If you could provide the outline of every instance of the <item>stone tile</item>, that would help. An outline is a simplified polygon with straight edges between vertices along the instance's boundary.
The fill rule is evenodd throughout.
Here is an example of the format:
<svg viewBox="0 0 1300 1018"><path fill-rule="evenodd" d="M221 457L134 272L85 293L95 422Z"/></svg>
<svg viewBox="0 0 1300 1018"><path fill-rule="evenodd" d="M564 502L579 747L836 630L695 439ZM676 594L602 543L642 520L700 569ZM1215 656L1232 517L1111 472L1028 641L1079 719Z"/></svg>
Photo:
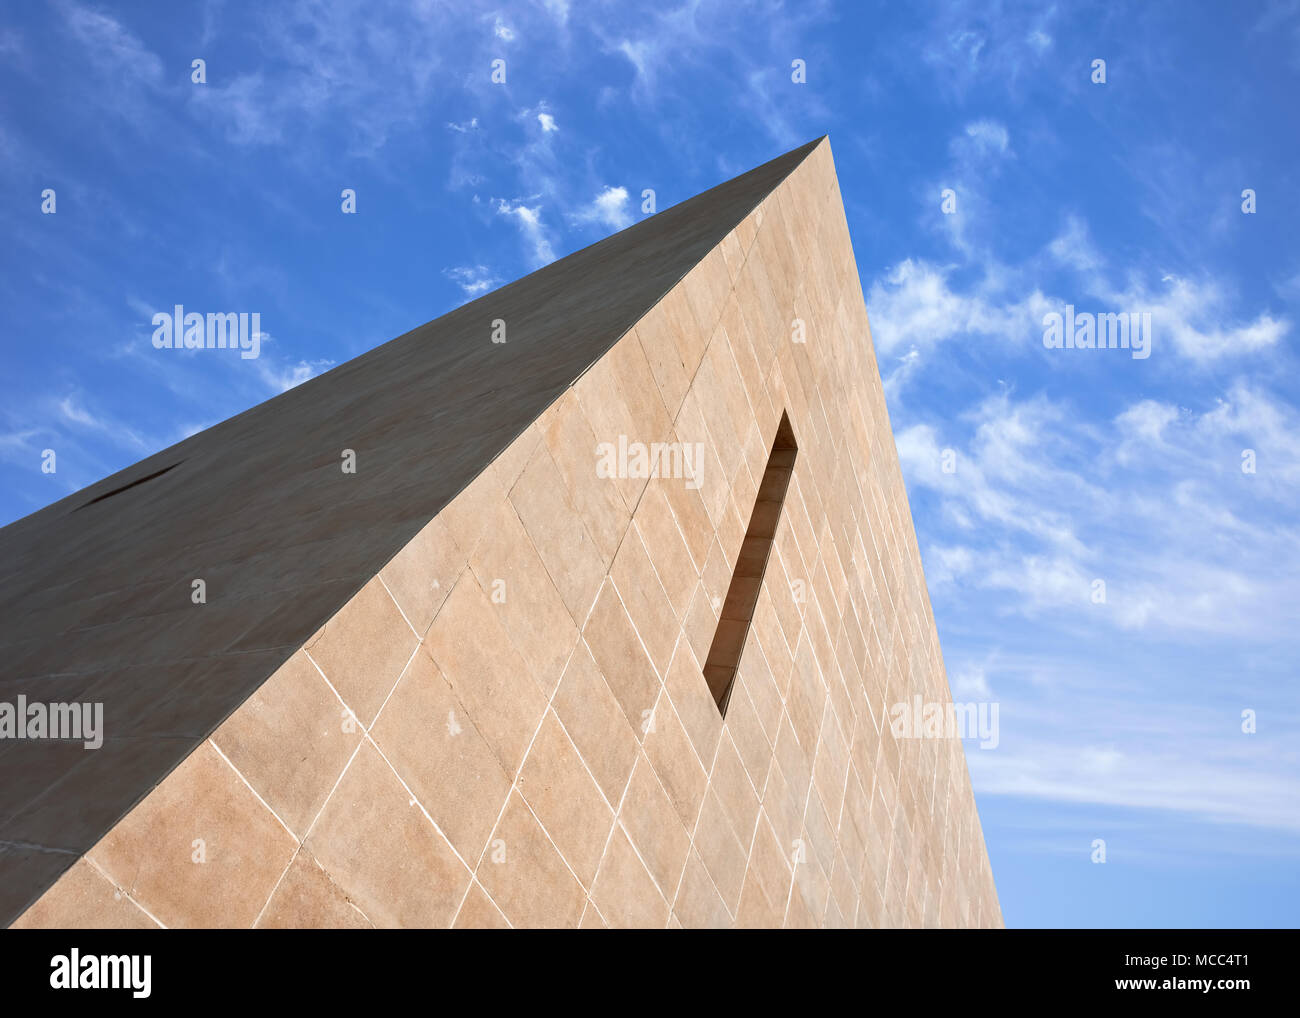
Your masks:
<svg viewBox="0 0 1300 1018"><path fill-rule="evenodd" d="M471 573L465 573L459 581L430 629L425 646L508 775L515 775L546 707L546 696L513 646L495 608Z"/></svg>
<svg viewBox="0 0 1300 1018"><path fill-rule="evenodd" d="M782 542L778 541L768 561L765 585L769 594L786 643L792 647L796 645L806 614L806 601L810 587L808 578L800 574L797 557L789 557L780 550ZM794 560L795 572L791 571L787 564ZM786 533L791 532L787 526L781 529ZM801 597L805 599L802 604L797 599Z"/></svg>
<svg viewBox="0 0 1300 1018"><path fill-rule="evenodd" d="M586 897L582 887L518 792L512 792L487 852L476 873L484 889L514 927L521 928L576 928L582 917Z"/></svg>
<svg viewBox="0 0 1300 1018"><path fill-rule="evenodd" d="M712 334L722 310L722 306L731 289L731 279L721 248L717 246L689 271L679 285L704 336Z"/></svg>
<svg viewBox="0 0 1300 1018"><path fill-rule="evenodd" d="M810 641L805 635L801 637L795 652L794 665L787 697L787 710L795 733L802 746L815 746L819 733L827 695L815 660Z"/></svg>
<svg viewBox="0 0 1300 1018"><path fill-rule="evenodd" d="M375 927L445 928L450 925L470 880L470 872L447 841L413 799L372 744L363 742L304 844L350 901L355 903Z"/></svg>
<svg viewBox="0 0 1300 1018"><path fill-rule="evenodd" d="M574 651L553 701L554 709L609 803L616 804L620 801L638 754L638 737L622 707L602 675L585 643L581 640Z"/></svg>
<svg viewBox="0 0 1300 1018"><path fill-rule="evenodd" d="M852 923L845 922L832 903L823 919L820 923L807 901L800 886L794 885L787 905L785 921L783 928L797 930L852 928Z"/></svg>
<svg viewBox="0 0 1300 1018"><path fill-rule="evenodd" d="M657 478L649 481L634 518L634 526L642 538L647 553L672 606L676 618L685 619L692 595L699 581L699 574L671 508L664 490L667 485L681 483Z"/></svg>
<svg viewBox="0 0 1300 1018"><path fill-rule="evenodd" d="M205 742L91 850L91 861L142 907L168 927L251 927L297 848L296 841L209 742Z"/></svg>
<svg viewBox="0 0 1300 1018"><path fill-rule="evenodd" d="M694 835L694 846L728 908L734 912L739 899L747 861L748 847L740 842L716 792L711 789L706 793Z"/></svg>
<svg viewBox="0 0 1300 1018"><path fill-rule="evenodd" d="M615 826L592 892L592 899L609 927L627 929L663 929L669 919L669 904L664 898L621 827Z"/></svg>
<svg viewBox="0 0 1300 1018"><path fill-rule="evenodd" d="M502 492L508 497L542 440L542 431L534 421L493 460L490 468Z"/></svg>
<svg viewBox="0 0 1300 1018"><path fill-rule="evenodd" d="M694 471L691 476L691 485L700 497L710 521L715 526L721 517L729 492L729 480L734 472L720 459L714 436L710 432L701 408L704 395L692 389L685 398L674 426L673 441L682 444L689 444L692 449Z"/></svg>
<svg viewBox="0 0 1300 1018"><path fill-rule="evenodd" d="M680 353L672 335L673 327L668 314L657 307L652 309L638 323L634 331L652 371L663 403L670 417L675 417L688 388L690 380Z"/></svg>
<svg viewBox="0 0 1300 1018"><path fill-rule="evenodd" d="M509 922L478 883L474 882L470 886L464 901L453 925L455 929L511 929Z"/></svg>
<svg viewBox="0 0 1300 1018"><path fill-rule="evenodd" d="M767 901L779 908L783 917L792 881L791 854L787 854L786 847L779 842L766 816L760 813L748 864L749 872L756 877Z"/></svg>
<svg viewBox="0 0 1300 1018"><path fill-rule="evenodd" d="M830 872L836 847L836 824L814 788L809 793L805 810L803 839L823 870Z"/></svg>
<svg viewBox="0 0 1300 1018"><path fill-rule="evenodd" d="M738 276L744 260L745 252L734 230L726 236L719 245L727 268L729 278L733 285Z"/></svg>
<svg viewBox="0 0 1300 1018"><path fill-rule="evenodd" d="M706 359L711 369L711 377L717 380L722 402L718 408L724 411L732 427L728 434L735 433L738 448L743 447L750 428L754 426L755 416L747 395L745 382L736 358L732 350L732 343L725 329L720 327L713 336L706 354ZM737 318L735 327L743 329L743 323ZM706 408L706 416L712 428L713 421ZM747 339L740 337L740 342L747 343ZM757 382L757 367L755 367L755 379Z"/></svg>
<svg viewBox="0 0 1300 1018"><path fill-rule="evenodd" d="M418 638L379 579L375 578L365 585L357 595L332 618L306 647L310 656L364 727L368 726L400 676L418 643Z"/></svg>
<svg viewBox="0 0 1300 1018"><path fill-rule="evenodd" d="M670 798L681 822L688 831L693 830L708 780L706 771L666 691L661 696L655 711L653 728L647 733L644 744L645 752Z"/></svg>
<svg viewBox="0 0 1300 1018"><path fill-rule="evenodd" d="M756 633L750 630L738 669L738 681L743 687L751 700L760 725L770 746L775 743L783 707L781 695Z"/></svg>
<svg viewBox="0 0 1300 1018"><path fill-rule="evenodd" d="M482 541L470 564L482 589L488 593L500 621L538 686L549 695L554 689L578 636L576 625L510 502L503 502L495 511L489 528L490 540Z"/></svg>
<svg viewBox="0 0 1300 1018"><path fill-rule="evenodd" d="M732 923L732 917L699 855L693 849L688 857L681 883L672 911L685 929L728 929Z"/></svg>
<svg viewBox="0 0 1300 1018"><path fill-rule="evenodd" d="M691 391L686 400L686 406L694 405L703 419L707 433L723 470L724 486L733 476L741 461L743 446L741 433L737 432L736 425L727 408L725 387L727 383L718 376L717 359L707 355L701 362ZM711 517L717 522L724 501L720 500L712 507Z"/></svg>
<svg viewBox="0 0 1300 1018"><path fill-rule="evenodd" d="M832 817L838 816L844 796L849 761L847 744L838 725L828 707L827 714L822 726L819 750L813 767L814 783L823 802Z"/></svg>
<svg viewBox="0 0 1300 1018"><path fill-rule="evenodd" d="M778 840L788 855L797 850L796 842L802 832L803 803L800 796L791 788L778 764L774 762L770 769L762 800L763 810Z"/></svg>
<svg viewBox="0 0 1300 1018"><path fill-rule="evenodd" d="M739 300L733 292L725 302L719 324L719 330L725 335L743 380L743 391L755 413L759 410L755 402L763 392L765 372L759 361L742 315Z"/></svg>
<svg viewBox="0 0 1300 1018"><path fill-rule="evenodd" d="M682 621L683 636L697 661L706 660L717 630L718 615L712 607L711 599L703 581L698 581L695 587L687 613Z"/></svg>
<svg viewBox="0 0 1300 1018"><path fill-rule="evenodd" d="M589 888L595 876L614 816L582 758L554 712L548 711L519 776L518 789L584 887Z"/></svg>
<svg viewBox="0 0 1300 1018"><path fill-rule="evenodd" d="M743 890L737 911L735 925L739 929L779 929L783 926L785 902L773 902L766 896L757 872L751 869L745 875Z"/></svg>
<svg viewBox="0 0 1300 1018"><path fill-rule="evenodd" d="M703 571L710 547L715 537L714 525L701 494L702 479L698 481L695 474L696 460L702 468L707 466L708 460L701 450L687 451L683 449L681 453L683 460L682 477L661 478L659 487L669 504L680 534L686 543L697 571ZM685 469L687 456L691 457L690 470Z"/></svg>
<svg viewBox="0 0 1300 1018"><path fill-rule="evenodd" d="M544 437L549 452L564 481L569 499L606 561L610 561L618 549L631 515L617 484L613 480L597 476L597 437L575 394L571 390L560 399L558 408L547 426Z"/></svg>
<svg viewBox="0 0 1300 1018"><path fill-rule="evenodd" d="M772 746L768 742L748 693L743 686L734 687L728 706L726 728L755 789L760 793L765 785L773 754Z"/></svg>
<svg viewBox="0 0 1300 1018"><path fill-rule="evenodd" d="M607 582L602 588L584 631L583 636L600 671L605 678L639 740L644 736L644 726L657 701L661 684L649 657L612 583Z"/></svg>
<svg viewBox="0 0 1300 1018"><path fill-rule="evenodd" d="M294 858L256 923L259 929L353 929L372 928L372 924L331 879L322 866L306 850L301 850Z"/></svg>
<svg viewBox="0 0 1300 1018"><path fill-rule="evenodd" d="M663 787L648 758L643 755L638 760L619 811L619 821L634 844L665 898L670 898L675 892L690 845L690 836L682 824L672 801Z"/></svg>
<svg viewBox="0 0 1300 1018"><path fill-rule="evenodd" d="M816 855L805 842L800 841L796 847L798 852L791 857L794 861L794 891L814 920L825 917L829 894L829 880Z"/></svg>
<svg viewBox="0 0 1300 1018"><path fill-rule="evenodd" d="M612 556L605 557L595 543L568 495L561 476L546 446L540 443L512 491L510 500L525 529L576 625L584 625Z"/></svg>
<svg viewBox="0 0 1300 1018"><path fill-rule="evenodd" d="M634 526L629 529L611 568L610 575L623 605L660 676L666 672L677 638L679 624L671 603L655 571L638 528Z"/></svg>
<svg viewBox="0 0 1300 1018"><path fill-rule="evenodd" d="M472 862L480 856L511 787L511 778L430 655L423 647L416 655L372 728L372 738L395 770L462 857Z"/></svg>
<svg viewBox="0 0 1300 1018"><path fill-rule="evenodd" d="M749 249L755 237L757 230L753 214L744 219L729 235L736 238L743 258L748 255Z"/></svg>
<svg viewBox="0 0 1300 1018"><path fill-rule="evenodd" d="M654 433L642 429L632 412L625 397L614 353L625 342L636 344L635 336L628 336L588 369L575 383L572 390L594 436L591 462L596 470L597 456L602 449L610 450L607 470L597 475L607 485L618 487L624 504L630 509L636 506L647 481L649 461L645 463L647 470L633 470L631 457L638 447L648 452L656 437ZM626 461L621 460L619 449L631 453Z"/></svg>
<svg viewBox="0 0 1300 1018"><path fill-rule="evenodd" d="M829 899L840 917L853 916L856 912L858 892L855 882L856 873L852 871L842 846L837 849L833 866L829 878Z"/></svg>
<svg viewBox="0 0 1300 1018"><path fill-rule="evenodd" d="M157 929L159 925L107 878L84 859L79 860L40 898L11 925L9 929Z"/></svg>
<svg viewBox="0 0 1300 1018"><path fill-rule="evenodd" d="M719 520L716 536L724 554L725 560L730 570L735 570L749 525L751 503L743 509L736 498L729 496L723 510L723 514ZM740 476L748 474L744 463L738 465L736 473Z"/></svg>
<svg viewBox="0 0 1300 1018"><path fill-rule="evenodd" d="M498 474L490 469L482 472L444 507L438 515L446 527L464 557L471 557L486 534L492 511L506 495Z"/></svg>
<svg viewBox="0 0 1300 1018"><path fill-rule="evenodd" d="M416 632L422 636L428 628L466 563L467 557L456 543L445 521L440 517L435 517L380 571L380 578Z"/></svg>
<svg viewBox="0 0 1300 1018"><path fill-rule="evenodd" d="M303 651L298 652L273 675L211 736L215 744L259 795L299 839L303 839L362 737L350 714Z"/></svg>
<svg viewBox="0 0 1300 1018"><path fill-rule="evenodd" d="M759 803L756 791L729 734L724 729L711 775L711 787L716 793L741 843L748 849L759 809Z"/></svg>
<svg viewBox="0 0 1300 1018"><path fill-rule="evenodd" d="M654 371L642 346L634 333L629 333L610 350L606 358L612 366L618 390L630 414L637 434L647 443L659 443L667 441L672 430L673 416L667 410L659 392Z"/></svg>
<svg viewBox="0 0 1300 1018"><path fill-rule="evenodd" d="M687 381L693 380L711 332L700 326L682 287L673 287L660 301L654 310L663 318L667 330L677 347Z"/></svg>

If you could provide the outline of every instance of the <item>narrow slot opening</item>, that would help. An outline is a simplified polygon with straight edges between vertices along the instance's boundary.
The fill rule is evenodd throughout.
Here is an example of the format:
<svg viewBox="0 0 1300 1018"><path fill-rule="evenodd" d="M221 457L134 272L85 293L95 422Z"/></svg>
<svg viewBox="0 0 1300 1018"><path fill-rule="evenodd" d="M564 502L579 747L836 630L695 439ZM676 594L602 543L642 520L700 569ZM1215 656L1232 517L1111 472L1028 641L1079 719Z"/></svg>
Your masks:
<svg viewBox="0 0 1300 1018"><path fill-rule="evenodd" d="M741 655L751 624L797 453L797 446L787 413L783 413L758 490L746 533L737 560L737 564L721 611L717 630L703 669L705 678L721 714L725 717Z"/></svg>
<svg viewBox="0 0 1300 1018"><path fill-rule="evenodd" d="M156 478L179 466L179 462L175 463L90 499L72 511L75 512Z"/></svg>

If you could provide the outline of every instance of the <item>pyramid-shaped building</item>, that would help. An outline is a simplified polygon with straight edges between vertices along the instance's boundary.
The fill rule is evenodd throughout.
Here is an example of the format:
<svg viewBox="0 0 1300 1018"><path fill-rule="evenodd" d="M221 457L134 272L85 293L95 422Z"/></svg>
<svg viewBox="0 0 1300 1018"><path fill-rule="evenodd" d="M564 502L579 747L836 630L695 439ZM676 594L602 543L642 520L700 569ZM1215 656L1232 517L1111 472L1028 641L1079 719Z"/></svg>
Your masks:
<svg viewBox="0 0 1300 1018"><path fill-rule="evenodd" d="M823 138L562 259L0 531L0 703L103 704L103 745L33 737L0 740L0 926L31 927L643 927L998 926L1002 921L960 740L894 736L890 705L951 700L828 142Z"/></svg>

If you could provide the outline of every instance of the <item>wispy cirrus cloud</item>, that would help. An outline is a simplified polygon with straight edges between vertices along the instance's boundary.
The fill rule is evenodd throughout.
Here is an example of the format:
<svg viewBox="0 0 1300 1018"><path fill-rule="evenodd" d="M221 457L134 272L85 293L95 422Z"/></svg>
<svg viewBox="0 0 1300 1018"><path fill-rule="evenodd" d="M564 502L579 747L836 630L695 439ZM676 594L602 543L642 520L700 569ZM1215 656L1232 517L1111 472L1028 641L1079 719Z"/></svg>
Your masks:
<svg viewBox="0 0 1300 1018"><path fill-rule="evenodd" d="M248 362L259 379L272 394L279 394L295 387L334 365L334 361L328 359L287 361L281 361L264 354L258 358Z"/></svg>
<svg viewBox="0 0 1300 1018"><path fill-rule="evenodd" d="M82 45L92 67L104 75L113 78L116 85L157 87L162 83L164 72L163 60L144 44L141 39L110 14L98 9L69 0L63 0L58 5L73 35Z"/></svg>
<svg viewBox="0 0 1300 1018"><path fill-rule="evenodd" d="M325 133L346 126L349 155L371 158L382 151L394 133L422 122L429 99L440 86L439 73L447 39L460 30L450 13L433 4L381 3L365 7L312 0L294 0L258 9L256 32L260 48L269 57L258 68L212 78L206 86L189 92L195 111L222 127L232 143L252 147L285 144L319 146Z"/></svg>
<svg viewBox="0 0 1300 1018"><path fill-rule="evenodd" d="M57 402L59 416L66 422L79 428L102 434L115 443L136 450L144 450L150 447L149 443L131 428L114 419L92 413L88 410L74 396L65 396Z"/></svg>
<svg viewBox="0 0 1300 1018"><path fill-rule="evenodd" d="M468 298L477 297L501 284L501 280L492 273L486 266L480 265L460 266L444 269L443 274L457 284Z"/></svg>
<svg viewBox="0 0 1300 1018"><path fill-rule="evenodd" d="M542 208L540 204L530 206L519 200L510 201L498 198L492 201L497 214L513 221L519 230L524 241L533 267L537 268L554 261L556 256L546 228L541 218Z"/></svg>
<svg viewBox="0 0 1300 1018"><path fill-rule="evenodd" d="M1166 633L1283 636L1291 629L1281 606L1292 602L1300 569L1300 542L1293 522L1261 514L1261 494L1278 506L1300 499L1300 414L1259 387L1240 381L1222 399L1198 412L1144 399L1122 410L1109 428L1081 425L1077 408L1040 396L1018 401L1006 393L989 398L965 416L972 430L964 439L928 424L911 425L896 436L901 465L915 490L934 494L936 511L947 521L947 539L928 545L938 567L931 580L967 589L1003 592L1003 608L1036 620L1065 609L1085 613L1091 624L1122 629L1156 629ZM1096 602L1095 580L1106 581L1106 601ZM1250 449L1249 472L1243 470L1243 451Z"/></svg>

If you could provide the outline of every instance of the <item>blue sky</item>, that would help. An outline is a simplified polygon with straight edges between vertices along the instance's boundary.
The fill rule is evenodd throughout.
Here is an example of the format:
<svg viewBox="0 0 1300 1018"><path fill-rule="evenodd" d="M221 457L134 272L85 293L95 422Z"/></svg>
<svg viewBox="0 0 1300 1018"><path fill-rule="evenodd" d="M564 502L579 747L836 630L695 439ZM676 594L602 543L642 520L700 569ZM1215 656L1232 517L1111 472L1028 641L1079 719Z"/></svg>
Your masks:
<svg viewBox="0 0 1300 1018"><path fill-rule="evenodd" d="M577 0L480 7L434 3L55 2L7 5L0 19L0 522L9 522L640 218L643 188L664 208L818 135L829 132L954 697L1000 704L999 747L966 750L1005 916L1009 926L1296 925L1300 907L1300 626L1300 384L1297 380L1300 2L1071 4L581 3ZM180 302L193 310L258 310L264 335L261 357L153 350L151 315ZM1085 312L1151 312L1151 357L1120 350L1046 350L1042 316L1070 304ZM341 189L356 190L357 215L340 213ZM57 451L57 473L40 472L45 448ZM793 59L806 60L807 83L791 82ZM506 83L490 81L492 60L506 60ZM206 83L191 82L193 59L206 60ZM1242 710L1256 711L1257 732L1242 733ZM1096 838L1106 840L1106 863L1090 861ZM47 187L58 211L40 212Z"/></svg>

